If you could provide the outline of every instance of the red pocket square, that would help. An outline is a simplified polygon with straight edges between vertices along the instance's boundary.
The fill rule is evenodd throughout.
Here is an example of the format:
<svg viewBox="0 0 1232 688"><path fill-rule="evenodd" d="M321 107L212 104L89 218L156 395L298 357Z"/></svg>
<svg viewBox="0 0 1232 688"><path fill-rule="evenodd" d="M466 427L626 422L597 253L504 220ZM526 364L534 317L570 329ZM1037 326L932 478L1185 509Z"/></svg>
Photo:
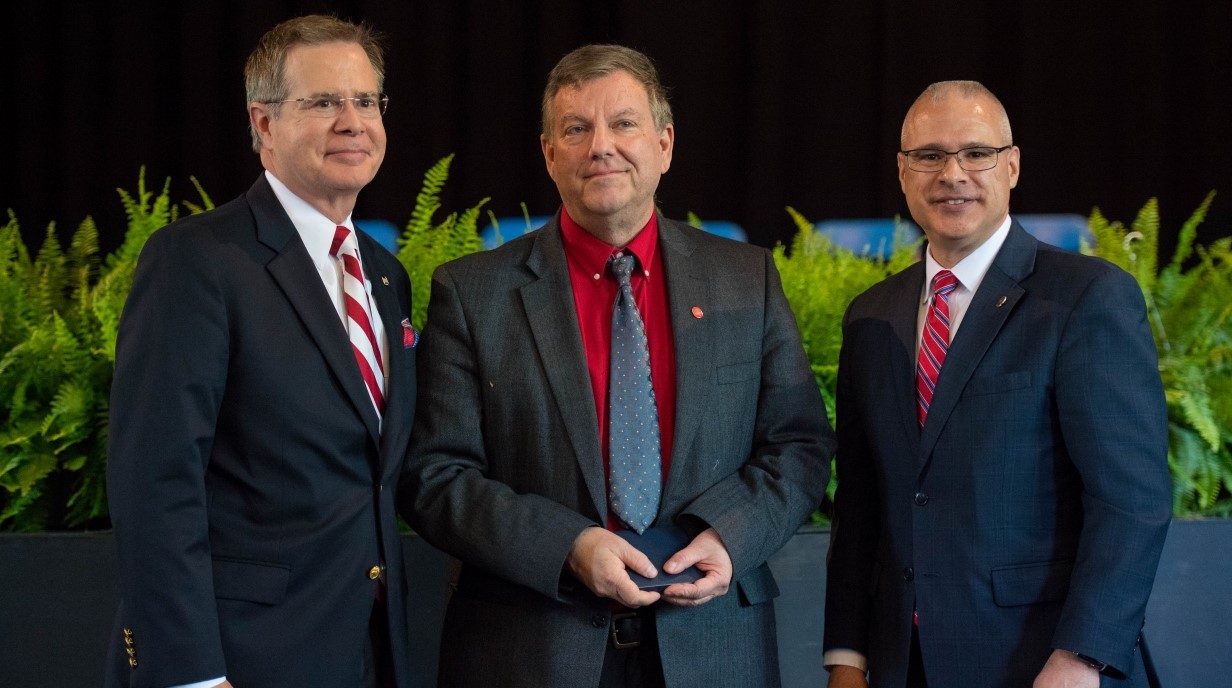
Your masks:
<svg viewBox="0 0 1232 688"><path fill-rule="evenodd" d="M404 348L413 348L417 346L420 336L410 323L409 318L403 318L401 322L403 334L403 342Z"/></svg>

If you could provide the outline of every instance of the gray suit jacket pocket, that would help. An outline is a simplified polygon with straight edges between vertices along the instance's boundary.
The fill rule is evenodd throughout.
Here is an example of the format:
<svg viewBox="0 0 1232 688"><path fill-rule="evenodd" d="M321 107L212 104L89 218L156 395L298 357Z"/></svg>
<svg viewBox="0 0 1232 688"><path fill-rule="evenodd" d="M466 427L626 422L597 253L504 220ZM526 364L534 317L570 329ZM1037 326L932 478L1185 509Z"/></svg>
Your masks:
<svg viewBox="0 0 1232 688"><path fill-rule="evenodd" d="M755 379L760 369L760 361L749 361L740 363L721 366L716 369L716 382L720 385L746 381Z"/></svg>
<svg viewBox="0 0 1232 688"><path fill-rule="evenodd" d="M1046 562L1000 567L991 570L991 577L994 601L998 606L1007 607L1046 602L1055 602L1064 600L1068 592L1073 565L1072 559L1062 561Z"/></svg>
<svg viewBox="0 0 1232 688"><path fill-rule="evenodd" d="M252 561L221 558L214 558L212 562L215 593L215 598L254 602L269 605L278 605L284 600L289 581L290 567L285 565Z"/></svg>

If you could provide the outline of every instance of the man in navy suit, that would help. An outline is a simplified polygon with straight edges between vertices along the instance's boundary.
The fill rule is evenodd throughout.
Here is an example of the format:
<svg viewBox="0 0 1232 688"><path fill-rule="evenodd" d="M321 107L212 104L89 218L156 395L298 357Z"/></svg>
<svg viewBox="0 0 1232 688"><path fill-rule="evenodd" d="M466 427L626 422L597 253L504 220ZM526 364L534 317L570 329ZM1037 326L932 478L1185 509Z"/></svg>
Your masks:
<svg viewBox="0 0 1232 688"><path fill-rule="evenodd" d="M1038 243L1008 214L1009 196L1020 175L1020 154L1001 103L976 82L943 82L930 86L912 105L903 125L898 164L900 182L913 217L928 237L925 260L871 288L852 303L845 317L838 387L838 488L828 570L825 645L831 686L978 688L1147 685L1139 643L1146 605L1170 516L1166 407L1142 293L1132 277L1108 263Z"/></svg>
<svg viewBox="0 0 1232 688"><path fill-rule="evenodd" d="M253 144L265 170L246 194L212 211L181 220L153 234L142 252L120 326L111 404L108 488L119 556L122 597L107 678L108 686L318 686L322 688L409 685L405 592L393 495L415 412L415 364L409 279L395 258L360 231L357 256L347 249L357 194L376 174L385 152L382 52L368 27L310 15L282 23L264 35L245 68Z"/></svg>
<svg viewBox="0 0 1232 688"><path fill-rule="evenodd" d="M463 561L458 588L449 604L442 643L441 685L527 687L776 686L780 683L772 599L779 593L766 561L796 530L824 495L834 438L773 261L767 250L716 237L658 215L653 201L660 179L671 164L675 130L663 88L649 59L632 49L611 45L582 47L561 59L544 92L541 145L549 173L561 194L562 208L546 226L506 244L441 266L434 277L421 361L421 397L408 468L407 511L418 533ZM651 577L659 572L643 553L612 532L631 528L609 489L609 468L626 458L607 422L617 405L634 405L651 400L658 415L641 425L661 463L643 473L660 497L646 509L653 527L679 526L685 536L661 568L670 575L695 564L704 576L657 590L639 590L627 570ZM613 258L632 256L639 266L626 279L644 327L653 397L619 394L608 360L617 358Z"/></svg>

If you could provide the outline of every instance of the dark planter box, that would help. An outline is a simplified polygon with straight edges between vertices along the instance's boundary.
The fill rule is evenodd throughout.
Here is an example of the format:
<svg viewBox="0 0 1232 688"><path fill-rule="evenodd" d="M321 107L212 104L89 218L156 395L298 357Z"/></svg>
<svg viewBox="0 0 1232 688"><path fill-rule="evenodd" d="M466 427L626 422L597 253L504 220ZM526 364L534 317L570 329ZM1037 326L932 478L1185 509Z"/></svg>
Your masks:
<svg viewBox="0 0 1232 688"><path fill-rule="evenodd" d="M69 688L99 686L117 598L116 561L111 534L0 534L0 686ZM1147 615L1146 646L1163 688L1224 685L1232 671L1232 653L1228 652L1228 626L1232 618L1232 520L1174 522L1171 529ZM825 585L824 563L829 531L805 527L770 561L784 594L776 603L781 664L785 688L817 687L825 682L821 653ZM434 686L439 633L452 560L414 536L403 537L405 556L411 575L412 661L427 669L421 686Z"/></svg>

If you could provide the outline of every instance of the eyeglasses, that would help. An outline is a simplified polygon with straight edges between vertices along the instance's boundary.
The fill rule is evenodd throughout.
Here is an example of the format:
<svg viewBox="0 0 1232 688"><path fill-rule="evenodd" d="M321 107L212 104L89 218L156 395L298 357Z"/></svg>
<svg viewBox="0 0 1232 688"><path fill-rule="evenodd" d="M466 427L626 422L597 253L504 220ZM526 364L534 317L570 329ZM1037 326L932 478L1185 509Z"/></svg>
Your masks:
<svg viewBox="0 0 1232 688"><path fill-rule="evenodd" d="M949 156L955 156L961 169L969 172L993 169L997 164L1000 153L1013 147L1008 145L999 148L982 146L964 148L953 152L936 149L917 149L898 152L906 157L909 168L915 171L934 172L944 169Z"/></svg>
<svg viewBox="0 0 1232 688"><path fill-rule="evenodd" d="M346 102L351 102L360 117L370 119L384 115L387 109L389 98L385 93L375 95L362 95L354 97L345 97L330 95L319 95L279 101L269 101L264 103L270 105L295 102L299 104L299 110L306 115L314 117L333 118L340 116L344 110Z"/></svg>

